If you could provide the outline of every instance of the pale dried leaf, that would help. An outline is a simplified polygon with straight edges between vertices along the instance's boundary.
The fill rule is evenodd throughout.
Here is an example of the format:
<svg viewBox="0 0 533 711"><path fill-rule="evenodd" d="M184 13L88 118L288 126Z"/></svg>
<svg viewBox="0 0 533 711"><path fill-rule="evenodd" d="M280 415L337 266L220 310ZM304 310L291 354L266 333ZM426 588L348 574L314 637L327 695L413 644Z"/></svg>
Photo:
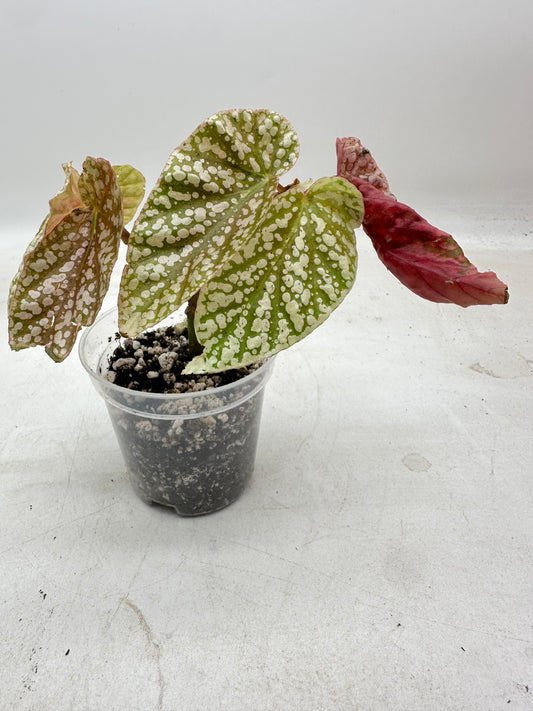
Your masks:
<svg viewBox="0 0 533 711"><path fill-rule="evenodd" d="M77 209L83 209L85 206L79 192L79 173L73 168L71 163L63 164L63 169L66 176L66 181L62 190L53 198L49 201L50 213L46 226L46 235L50 234L61 221L69 214Z"/></svg>

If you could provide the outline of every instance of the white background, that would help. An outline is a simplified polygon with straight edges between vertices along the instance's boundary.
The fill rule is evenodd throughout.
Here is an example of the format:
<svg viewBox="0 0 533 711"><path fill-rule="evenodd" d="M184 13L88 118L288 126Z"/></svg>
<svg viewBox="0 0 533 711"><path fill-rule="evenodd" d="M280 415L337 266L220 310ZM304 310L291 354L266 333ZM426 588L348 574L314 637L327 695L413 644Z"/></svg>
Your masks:
<svg viewBox="0 0 533 711"><path fill-rule="evenodd" d="M84 3L61 0L3 0L0 63L2 74L0 213L3 224L26 222L37 227L46 213L47 201L63 184L61 163L72 160L78 169L86 155L104 156L114 163L130 163L142 171L152 185L169 154L204 118L224 108L271 108L287 116L301 139L301 157L292 177L315 178L335 173L335 137L355 134L373 151L400 199L411 203L419 194L463 196L484 193L497 200L533 187L533 41L533 3L529 0L367 1L228 0L200 2L177 0L93 0Z"/></svg>
<svg viewBox="0 0 533 711"><path fill-rule="evenodd" d="M0 157L0 352L2 404L0 422L0 707L20 711L286 711L531 711L533 707L533 527L533 383L532 300L533 1L427 0L182 2L92 0L61 2L3 0L0 6ZM456 237L479 269L494 269L511 290L507 306L461 308L420 300L386 272L365 236L358 231L359 269L355 288L322 328L278 357L266 394L256 467L249 489L223 512L190 520L140 502L132 491L106 410L74 354L57 366L39 348L12 353L7 346L6 292L24 251L47 211L47 201L63 184L62 162L72 160L78 169L87 154L135 165L153 184L169 154L206 116L230 107L272 108L289 117L301 138L301 157L292 177L313 178L335 173L335 137L356 134L372 150L397 196ZM116 299L117 269L109 298Z"/></svg>

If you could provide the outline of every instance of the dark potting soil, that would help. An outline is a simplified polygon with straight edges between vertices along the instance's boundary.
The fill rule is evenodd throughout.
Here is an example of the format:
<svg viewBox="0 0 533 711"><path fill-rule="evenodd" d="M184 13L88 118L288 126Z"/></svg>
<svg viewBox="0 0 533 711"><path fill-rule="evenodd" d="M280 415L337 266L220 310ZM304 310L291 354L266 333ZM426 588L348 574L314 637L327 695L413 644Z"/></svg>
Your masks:
<svg viewBox="0 0 533 711"><path fill-rule="evenodd" d="M183 375L182 371L191 359L186 328L182 333L172 326L146 331L134 339L129 338L120 343L120 335L116 336L118 344L109 361L109 369L106 377L110 382L123 387L143 392L162 393L174 393L195 392L228 384L245 376L257 368L258 364L239 369L230 370L215 374L193 375Z"/></svg>
<svg viewBox="0 0 533 711"><path fill-rule="evenodd" d="M183 376L181 372L190 358L186 331L180 334L172 327L152 331L118 344L110 359L107 379L126 388L124 398L126 405L129 397L126 390L161 393L206 392L212 414L196 416L193 402L185 413L181 410L174 416L172 399L156 405L152 412L138 413L108 404L113 423L134 489L145 502L173 507L180 515L193 516L216 511L233 502L242 492L253 471L263 396L262 389L240 403L221 410L229 396L210 394L210 390L240 379L260 366L208 375Z"/></svg>

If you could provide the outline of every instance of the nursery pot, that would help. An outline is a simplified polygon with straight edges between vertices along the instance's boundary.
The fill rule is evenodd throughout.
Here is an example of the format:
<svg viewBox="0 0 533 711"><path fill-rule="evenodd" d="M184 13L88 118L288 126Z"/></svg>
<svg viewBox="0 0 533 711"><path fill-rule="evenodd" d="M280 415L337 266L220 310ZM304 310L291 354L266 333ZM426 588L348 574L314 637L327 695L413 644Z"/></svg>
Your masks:
<svg viewBox="0 0 533 711"><path fill-rule="evenodd" d="M159 394L140 392L115 385L105 378L110 357L119 342L113 337L117 329L117 310L113 309L102 314L84 333L79 346L80 359L98 392L103 396L122 452L133 488L142 500L150 504L155 503L174 508L180 516L202 515L222 509L237 499L253 473L262 407L264 387L272 371L273 361L269 360L248 375L232 383L198 392L178 394Z"/></svg>

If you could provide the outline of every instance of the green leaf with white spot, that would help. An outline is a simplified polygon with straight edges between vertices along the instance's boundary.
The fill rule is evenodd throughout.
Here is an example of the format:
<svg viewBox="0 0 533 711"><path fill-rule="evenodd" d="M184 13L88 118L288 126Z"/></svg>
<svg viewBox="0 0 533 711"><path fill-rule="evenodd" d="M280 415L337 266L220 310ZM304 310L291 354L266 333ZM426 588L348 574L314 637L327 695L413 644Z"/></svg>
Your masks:
<svg viewBox="0 0 533 711"><path fill-rule="evenodd" d="M243 247L233 255L221 271L201 290L195 317L195 328L198 339L204 346L204 352L191 361L183 373L214 372L247 365L271 356L300 340L322 323L341 302L350 290L355 280L357 261L354 231L361 223L364 211L361 193L344 178L323 178L312 184L297 185L280 194L273 203L259 228Z"/></svg>
<svg viewBox="0 0 533 711"><path fill-rule="evenodd" d="M117 176L123 199L124 225L127 225L134 217L143 199L145 191L145 179L142 173L134 168L130 165L123 165L119 166L112 166Z"/></svg>
<svg viewBox="0 0 533 711"><path fill-rule="evenodd" d="M279 177L288 171L296 162L299 150L297 136L287 120L275 112L235 110L215 114L202 124L171 155L156 185L133 226L128 245L127 264L124 271L119 296L119 328L124 335L135 335L169 315L199 290L247 240L259 224L276 192Z"/></svg>
<svg viewBox="0 0 533 711"><path fill-rule="evenodd" d="M81 325L89 325L94 321L107 291L112 270L117 258L123 224L122 195L115 172L107 160L87 157L80 176L70 165L64 166L67 178L63 191L50 201L51 212L26 252L18 272L10 287L9 306L9 342L12 349L16 350L39 345L45 346L47 354L56 361L61 361L71 352Z"/></svg>

